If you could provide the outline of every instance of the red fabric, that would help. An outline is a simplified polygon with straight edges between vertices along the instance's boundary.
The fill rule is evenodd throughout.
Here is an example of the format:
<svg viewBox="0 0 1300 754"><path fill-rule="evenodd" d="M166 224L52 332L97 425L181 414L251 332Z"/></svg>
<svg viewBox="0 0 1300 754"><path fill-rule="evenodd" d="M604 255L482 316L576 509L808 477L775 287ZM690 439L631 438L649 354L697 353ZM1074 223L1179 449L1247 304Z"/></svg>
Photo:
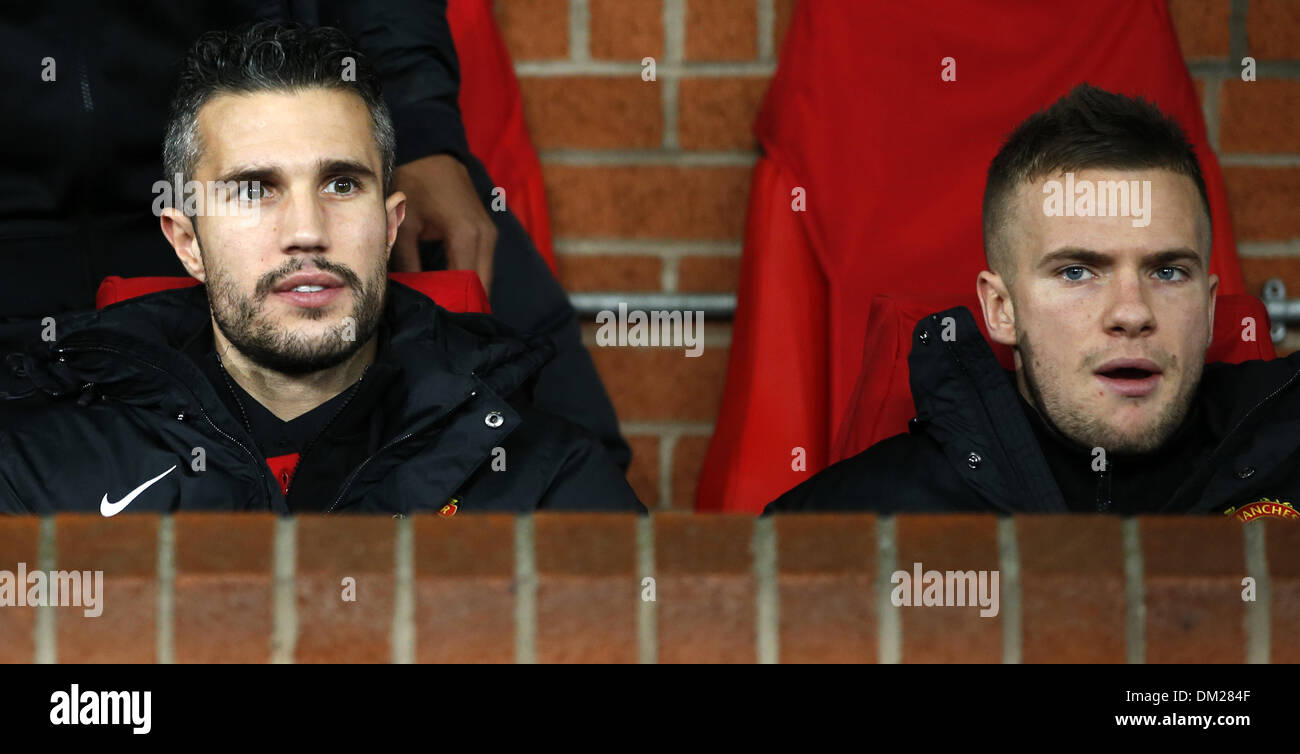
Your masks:
<svg viewBox="0 0 1300 754"><path fill-rule="evenodd" d="M505 190L506 204L528 232L540 254L556 275L556 266L541 166L527 130L518 83L510 57L495 22L491 0L451 0L448 5L448 19L459 59L461 78L459 104L471 151L482 161L497 185Z"/></svg>
<svg viewBox="0 0 1300 754"><path fill-rule="evenodd" d="M283 493L287 498L289 487L299 459L299 453L292 453L279 456L266 458L266 462L280 486Z"/></svg>
<svg viewBox="0 0 1300 754"><path fill-rule="evenodd" d="M490 312L487 296L475 272L467 270L456 271L404 272L390 273L390 278L421 292L449 311L460 312ZM123 300L154 292L197 285L199 281L186 277L153 277L123 278L119 276L111 276L104 279L97 292L96 307L100 309Z"/></svg>
<svg viewBox="0 0 1300 754"><path fill-rule="evenodd" d="M973 293L968 296L947 298L933 296L899 297L879 296L873 299L870 310L872 327L866 336L862 358L862 367L852 399L829 458L830 464L856 454L885 438L907 431L907 422L915 413L909 382L910 374L908 361L914 328L918 320L932 313L960 305L970 310L986 339L988 335L978 300ZM1205 362L1239 363L1246 360L1276 358L1275 350L1269 335L1268 314L1262 302L1252 295L1219 295L1216 302L1214 334ZM989 342L1003 368L1012 369L1014 365L1012 350L1005 345ZM1255 323L1255 341L1243 341L1243 320L1249 316Z"/></svg>
<svg viewBox="0 0 1300 754"><path fill-rule="evenodd" d="M1220 294L1244 293L1219 165L1206 140L1199 102L1179 50L1164 0L1098 0L1087 3L1044 3L1039 0L934 0L921 11L912 3L821 0L798 3L774 78L754 129L766 156L755 166L726 389L698 490L696 509L759 512L767 502L825 466L855 388L875 295L944 295L965 301L984 265L980 215L986 169L1008 131L1082 82L1153 101L1183 125L1201 158L1211 202L1215 234L1210 270L1220 276ZM956 82L940 80L945 57L956 60ZM802 188L807 211L792 211L792 190ZM791 469L795 447L806 449L806 469Z"/></svg>

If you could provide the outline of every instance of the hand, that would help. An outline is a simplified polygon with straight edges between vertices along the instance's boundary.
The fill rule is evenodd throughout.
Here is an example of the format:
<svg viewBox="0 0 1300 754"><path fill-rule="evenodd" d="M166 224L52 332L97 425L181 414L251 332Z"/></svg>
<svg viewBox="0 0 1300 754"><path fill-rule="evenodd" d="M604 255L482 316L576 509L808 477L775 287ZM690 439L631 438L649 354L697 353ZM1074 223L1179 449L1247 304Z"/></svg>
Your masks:
<svg viewBox="0 0 1300 754"><path fill-rule="evenodd" d="M395 271L421 271L418 247L419 240L442 240L445 244L449 269L468 269L476 271L486 291L491 289L494 253L498 232L477 194L466 169L455 157L448 155L432 155L398 166L394 172L395 188L406 195L406 214L397 234L390 266Z"/></svg>

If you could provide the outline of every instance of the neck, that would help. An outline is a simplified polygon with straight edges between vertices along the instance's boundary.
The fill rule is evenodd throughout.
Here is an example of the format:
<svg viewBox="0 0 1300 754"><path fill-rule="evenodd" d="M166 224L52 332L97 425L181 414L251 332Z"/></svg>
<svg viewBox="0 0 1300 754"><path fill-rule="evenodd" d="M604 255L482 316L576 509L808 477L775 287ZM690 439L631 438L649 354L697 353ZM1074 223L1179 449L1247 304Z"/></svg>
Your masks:
<svg viewBox="0 0 1300 754"><path fill-rule="evenodd" d="M348 359L336 366L308 374L292 375L268 369L250 360L229 342L214 323L214 345L227 373L241 388L282 421L289 421L313 409L341 393L358 380L375 358L378 341L374 335Z"/></svg>

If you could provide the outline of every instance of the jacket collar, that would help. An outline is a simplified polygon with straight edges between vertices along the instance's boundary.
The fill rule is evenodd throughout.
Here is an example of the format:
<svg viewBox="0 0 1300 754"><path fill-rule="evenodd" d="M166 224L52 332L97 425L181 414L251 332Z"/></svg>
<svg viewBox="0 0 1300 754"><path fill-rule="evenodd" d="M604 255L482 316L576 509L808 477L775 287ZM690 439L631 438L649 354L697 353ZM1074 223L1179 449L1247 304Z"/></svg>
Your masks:
<svg viewBox="0 0 1300 754"><path fill-rule="evenodd" d="M204 286L155 293L122 302L98 311L69 315L55 325L59 338L48 347L29 346L26 375L33 385L56 397L92 390L119 401L158 408L173 416L200 411L230 434L243 434L242 425L227 411L210 382L184 351L211 329L210 312ZM554 354L554 346L544 337L523 337L488 315L447 312L423 294L390 280L384 315L389 334L381 369L393 369L397 374L388 405L394 414L384 424L394 432L414 431L472 393L485 389L505 397L521 389Z"/></svg>
<svg viewBox="0 0 1300 754"><path fill-rule="evenodd" d="M909 364L910 382L917 415L962 478L993 507L1003 512L1066 511L1065 503L1030 426L1013 383L1009 381L969 310L958 306L923 318L915 326ZM1287 358L1238 364L1207 364L1195 399L1218 445L1201 472L1185 482L1171 500L1197 499L1190 510L1206 512L1223 508L1240 495L1243 480L1267 478L1295 454L1300 430L1300 410L1292 408L1300 381L1300 352ZM981 457L975 468L971 468L971 452Z"/></svg>
<svg viewBox="0 0 1300 754"><path fill-rule="evenodd" d="M1064 511L1066 506L1013 388L968 309L957 307L922 318L914 328L912 349L909 358L910 383L918 418L942 447L944 455L960 477L992 507L1005 513Z"/></svg>

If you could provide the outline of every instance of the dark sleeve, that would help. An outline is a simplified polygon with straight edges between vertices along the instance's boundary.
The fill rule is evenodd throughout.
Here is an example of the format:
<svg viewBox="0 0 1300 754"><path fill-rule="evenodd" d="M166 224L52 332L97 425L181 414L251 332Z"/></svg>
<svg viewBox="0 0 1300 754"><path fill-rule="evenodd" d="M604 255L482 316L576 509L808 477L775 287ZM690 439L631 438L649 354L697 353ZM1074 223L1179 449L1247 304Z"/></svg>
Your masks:
<svg viewBox="0 0 1300 754"><path fill-rule="evenodd" d="M615 464L599 441L587 430L570 425L558 469L552 478L551 484L537 506L538 511L580 511L638 513L647 512L627 482L624 474Z"/></svg>
<svg viewBox="0 0 1300 754"><path fill-rule="evenodd" d="M386 102L393 117L397 140L396 161L399 165L430 155L448 153L465 162L470 153L458 106L459 76L458 60L447 18L447 0L385 0L381 2L350 0L321 0L319 4L319 23L338 27L350 35L380 73Z"/></svg>
<svg viewBox="0 0 1300 754"><path fill-rule="evenodd" d="M16 458L16 454L9 445L7 434L0 434L0 515L28 515L32 512L19 498L5 474L3 463L5 459Z"/></svg>

